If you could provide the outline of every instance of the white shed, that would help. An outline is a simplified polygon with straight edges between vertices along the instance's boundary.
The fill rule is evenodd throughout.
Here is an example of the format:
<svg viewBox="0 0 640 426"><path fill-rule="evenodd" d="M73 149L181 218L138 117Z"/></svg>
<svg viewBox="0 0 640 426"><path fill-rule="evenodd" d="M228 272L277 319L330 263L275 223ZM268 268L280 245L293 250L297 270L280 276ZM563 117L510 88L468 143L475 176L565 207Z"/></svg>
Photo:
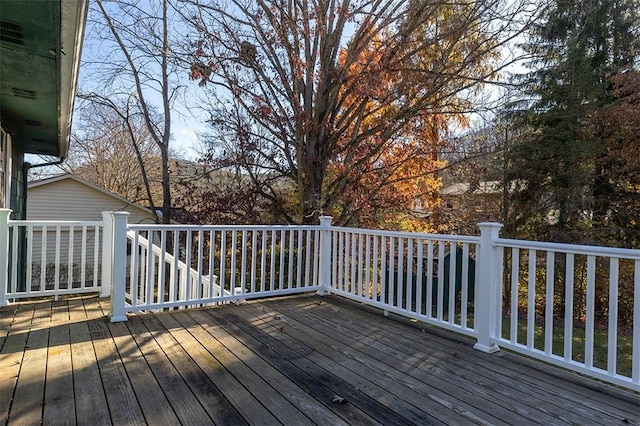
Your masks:
<svg viewBox="0 0 640 426"><path fill-rule="evenodd" d="M102 211L126 211L130 213L129 222L133 224L154 222L152 211L76 176L69 174L64 174L28 183L27 200L27 220L48 220L95 221L102 220Z"/></svg>

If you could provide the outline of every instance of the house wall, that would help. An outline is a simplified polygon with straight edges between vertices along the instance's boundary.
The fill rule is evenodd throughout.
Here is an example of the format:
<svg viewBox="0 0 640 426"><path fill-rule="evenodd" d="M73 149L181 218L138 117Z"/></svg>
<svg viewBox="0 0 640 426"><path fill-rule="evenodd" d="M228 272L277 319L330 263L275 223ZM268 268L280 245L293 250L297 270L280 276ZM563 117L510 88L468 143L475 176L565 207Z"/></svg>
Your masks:
<svg viewBox="0 0 640 426"><path fill-rule="evenodd" d="M145 223L154 223L151 213L76 181L72 179L63 179L58 181L29 188L27 203L27 220L56 220L95 221L102 220L102 211L126 211L130 213L128 220L130 224Z"/></svg>
<svg viewBox="0 0 640 426"><path fill-rule="evenodd" d="M24 154L21 148L13 140L7 129L0 123L0 208L12 208L11 219L18 220L25 218L25 183L23 169L23 164Z"/></svg>
<svg viewBox="0 0 640 426"><path fill-rule="evenodd" d="M6 195L9 191L9 188L7 186L7 182L10 181L10 174L7 168L8 162L8 145L9 141L8 135L5 131L0 124L0 208L8 208L7 198Z"/></svg>
<svg viewBox="0 0 640 426"><path fill-rule="evenodd" d="M24 153L20 146L13 140L7 129L0 123L0 208L12 208L11 220L23 220L26 216L26 183L23 169L24 159Z"/></svg>
<svg viewBox="0 0 640 426"><path fill-rule="evenodd" d="M11 216L11 220L22 220L26 219L26 193L27 185L24 167L24 153L20 147L14 143L11 148L11 178L10 201L10 208L13 210Z"/></svg>
<svg viewBox="0 0 640 426"><path fill-rule="evenodd" d="M27 219L46 221L102 221L102 211L126 211L130 213L129 223L154 223L152 213L72 179L68 178L40 185L30 187L27 200ZM55 227L48 227L45 237L41 229L34 229L28 246L31 250L31 263L40 265L44 253L48 265L47 276L51 279L53 263L56 259L56 250L59 246L58 260L64 265L62 275L66 277L66 270L73 268L75 280L78 279L83 258L81 246L83 238L81 228L75 228L72 234L68 228L62 228L58 236ZM97 236L93 227L86 232L85 273L87 280L93 276L95 262L100 263L102 236L101 231ZM46 242L46 250L42 252L43 236ZM39 275L31 277L34 282L39 279ZM98 251L94 249L98 239ZM39 265L36 270L41 270Z"/></svg>
<svg viewBox="0 0 640 426"><path fill-rule="evenodd" d="M0 119L0 207L13 209L10 218L14 220L22 220L26 218L26 183L23 170L24 158L24 151L13 139L13 138ZM10 238L16 238L20 242L17 247L10 247L9 254L10 258L16 258L15 262L9 262L9 274L17 273L18 280L17 285L19 289L24 289L24 277L23 273L25 266L26 253L25 240L25 235L23 231L19 231L17 235L10 234Z"/></svg>

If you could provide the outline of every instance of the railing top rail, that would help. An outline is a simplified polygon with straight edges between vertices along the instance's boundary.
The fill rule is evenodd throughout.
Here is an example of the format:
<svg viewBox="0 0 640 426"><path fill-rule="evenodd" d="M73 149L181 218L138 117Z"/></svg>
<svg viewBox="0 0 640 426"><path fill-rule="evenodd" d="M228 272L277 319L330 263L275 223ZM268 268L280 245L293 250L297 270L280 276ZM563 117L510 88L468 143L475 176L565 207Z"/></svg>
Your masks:
<svg viewBox="0 0 640 426"><path fill-rule="evenodd" d="M219 230L231 231L258 230L317 230L323 229L318 225L187 225L165 224L128 224L127 229L134 231L136 230L155 231L176 231L189 230L193 231L204 230L210 230L214 231Z"/></svg>
<svg viewBox="0 0 640 426"><path fill-rule="evenodd" d="M102 221L60 221L38 220L10 220L8 223L9 226L45 226L49 227L58 226L102 226Z"/></svg>
<svg viewBox="0 0 640 426"><path fill-rule="evenodd" d="M592 255L604 257L613 257L640 260L640 250L632 249L616 248L600 246L580 245L561 243L557 243L510 239L497 239L494 243L495 246L546 251L559 252L583 255Z"/></svg>
<svg viewBox="0 0 640 426"><path fill-rule="evenodd" d="M480 242L480 237L442 234L420 233L406 232L398 231L378 230L359 228L341 227L333 226L329 229L335 231L357 233L381 236L393 236L417 239L438 240L442 240L474 244Z"/></svg>

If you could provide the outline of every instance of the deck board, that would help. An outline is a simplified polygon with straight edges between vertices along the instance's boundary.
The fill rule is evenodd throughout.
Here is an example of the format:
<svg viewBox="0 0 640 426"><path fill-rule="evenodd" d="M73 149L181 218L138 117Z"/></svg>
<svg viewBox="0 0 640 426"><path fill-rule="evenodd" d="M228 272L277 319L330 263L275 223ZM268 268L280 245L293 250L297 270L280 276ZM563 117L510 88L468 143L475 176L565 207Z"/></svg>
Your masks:
<svg viewBox="0 0 640 426"><path fill-rule="evenodd" d="M417 378L446 392L447 396L456 399L461 397L476 410L484 411L509 424L526 424L542 422L553 423L559 419L557 413L548 413L543 409L520 405L512 389L505 392L495 391L493 379L496 373L479 371L476 365L461 365L450 367L449 358L460 358L460 344L456 344L446 350L430 347L427 333L421 334L422 340L406 339L401 332L391 334L383 333L364 317L360 318L352 318L348 321L336 321L332 315L319 315L313 312L307 312L303 309L293 310L275 304L271 306L290 316L295 321L301 321L301 316L318 319L312 326L322 329L316 325L322 321L334 331L332 337L387 364L388 368L393 368Z"/></svg>
<svg viewBox="0 0 640 426"><path fill-rule="evenodd" d="M96 357L87 322L75 322L69 325L74 385L74 394L76 422L94 425L111 425L111 419ZM71 320L78 321L76 315L71 315Z"/></svg>
<svg viewBox="0 0 640 426"><path fill-rule="evenodd" d="M7 308L0 310L0 351L1 351L7 336L12 323L13 323L17 311L16 307L7 307Z"/></svg>
<svg viewBox="0 0 640 426"><path fill-rule="evenodd" d="M106 318L109 301L95 297L78 297L14 304L0 310L0 419L9 424L141 424L158 425L317 424L384 425L429 424L640 424L640 396L505 352L490 355L473 350L471 340L382 314L336 297L321 297L304 295L208 308L131 316L127 323L109 324Z"/></svg>
<svg viewBox="0 0 640 426"><path fill-rule="evenodd" d="M45 381L47 385L45 390L43 420L43 424L53 424L68 425L75 424L75 406L73 392L73 370L69 330L69 325L61 323L65 318L68 323L68 311L61 306L56 306L55 313L52 317L52 326L49 330L48 350L46 359L47 365ZM67 316L63 315L66 310Z"/></svg>
<svg viewBox="0 0 640 426"><path fill-rule="evenodd" d="M403 406L397 408L402 412L406 410L416 412L419 417L413 420L421 424L432 424L437 422L462 424L472 422L478 424L502 424L499 419L479 413L474 413L468 410L466 404L463 400L447 401L443 392L424 383L420 383L414 377L407 375L403 377L398 376L395 369L381 363L363 353L356 353L350 346L338 345L334 338L312 328L308 323L286 316L282 311L268 311L267 316L272 317L277 326L276 333L281 329L283 333L290 334L301 341L309 342L310 349L325 356L331 364L338 365L370 383L363 388L374 395L378 394L374 385L385 390L393 400L402 402Z"/></svg>
<svg viewBox="0 0 640 426"><path fill-rule="evenodd" d="M465 381L457 380L450 374L438 374L428 367L424 356L417 357L413 354L400 351L408 342L404 341L392 342L382 342L376 337L371 338L367 336L370 331L364 322L345 324L326 317L320 318L316 315L290 309L285 306L274 305L274 309L299 324L310 316L319 321L309 323L310 333L323 333L326 339L336 340L353 350L349 355L371 368L375 368L401 384L411 392L415 389L422 389L423 398L433 399L447 408L458 412L463 416L470 416L470 413L484 413L480 416L471 416L472 420L485 421L491 424L533 424L526 419L544 420L543 413L538 412L529 417L522 416L524 413L513 410L509 404L504 404L495 394L487 393L486 389ZM461 400L465 403L460 405L456 401Z"/></svg>
<svg viewBox="0 0 640 426"><path fill-rule="evenodd" d="M157 330L149 331L140 317L133 319L127 324L146 361L153 372L170 405L174 410L181 424L209 424L212 420L191 390L183 377L176 368L188 359L188 355L184 352L170 335L163 331Z"/></svg>
<svg viewBox="0 0 640 426"><path fill-rule="evenodd" d="M131 333L126 323L116 323L114 324L109 324L109 329L113 338L138 401L146 421L151 424L179 424L178 418L172 409L166 409L171 406L155 377L153 372L139 348L134 339L131 339Z"/></svg>
<svg viewBox="0 0 640 426"><path fill-rule="evenodd" d="M526 362L526 368L520 363L525 362L524 358L503 353L488 355L469 349L473 342L468 343L466 350L457 341L437 339L438 345L433 346L433 353L440 352L439 359L448 361L439 365L447 369L450 379L464 371L463 383L479 382L486 389L500 390L504 398L509 395L513 403L523 397L542 402L537 406L528 407L551 412L555 419L567 422L579 422L585 418L595 419L600 424L606 424L612 421L612 417L622 422L626 419L637 417L640 398L635 398L638 404L626 403L609 394L598 392L587 386L577 386L569 379L573 379L572 374L551 367L545 368L541 364L534 362ZM372 334L378 333L380 339L389 347L406 348L405 354L419 353L428 344L426 340L422 343L413 339L402 338L405 327L400 323L379 318L373 323L366 311L345 308L340 311L341 322L334 322L333 327L357 326ZM303 306L298 306L298 311L325 321L332 321L340 307L333 305L323 305L324 314L319 314L319 309L312 305L311 312L307 312ZM422 337L431 341L435 341L433 334L423 333ZM517 362L490 362L498 358L506 358ZM557 390L562 390L562 398L557 398ZM558 376L546 374L549 370L555 372ZM584 383L596 384L592 380ZM279 302L275 301L273 306L276 307ZM584 402L594 400L589 405Z"/></svg>
<svg viewBox="0 0 640 426"><path fill-rule="evenodd" d="M11 410L14 419L12 424L21 425L31 425L40 423L42 417L47 359L47 346L49 334L49 329L43 328L38 322L39 318L34 317L35 328L29 332L24 354L21 365L18 381L14 392L14 396Z"/></svg>
<svg viewBox="0 0 640 426"><path fill-rule="evenodd" d="M308 418L289 401L276 392L264 378L259 374L247 367L237 355L231 351L215 338L215 330L212 330L213 326L204 319L201 321L190 320L193 313L188 317L186 313L176 314L176 316L182 324L192 329L197 326L201 327L211 338L205 337L208 340L202 340L201 343L205 342L213 348L213 354L223 367L247 387L252 397L262 404L275 417L284 425L297 424L295 425L311 424Z"/></svg>
<svg viewBox="0 0 640 426"><path fill-rule="evenodd" d="M184 380L193 395L209 418L218 420L226 424L242 424L242 418L235 411L219 389L215 386L190 355L190 347L182 346L164 327L158 318L154 316L144 316L140 318L148 331L152 333L158 343L172 362L178 373Z"/></svg>
<svg viewBox="0 0 640 426"><path fill-rule="evenodd" d="M10 316L13 320L9 323L11 328L7 330L6 336L0 351L0 381L0 419L7 420L12 403L16 384L20 371L29 334L28 331L30 327L36 305L26 305L10 306L1 309L13 312Z"/></svg>
<svg viewBox="0 0 640 426"><path fill-rule="evenodd" d="M218 357L220 356L219 343L197 323L183 313L178 313L174 315L159 315L158 317L177 340L185 347L189 348L189 352L199 364L210 379L214 383L221 389L237 411L246 419L252 423L268 425L281 423L246 387L252 385L251 381L243 384L241 380L225 367Z"/></svg>
<svg viewBox="0 0 640 426"><path fill-rule="evenodd" d="M255 374L259 374L266 384L272 387L265 390L270 394L274 391L281 396L265 402L267 406L279 406L286 401L307 417L304 421L318 424L347 425L347 423L322 404L318 404L316 400L307 394L305 389L287 379L285 375L261 358L234 336L229 333L209 316L200 311L195 311L189 313L194 320L204 326L210 334L231 352Z"/></svg>
<svg viewBox="0 0 640 426"><path fill-rule="evenodd" d="M383 406L376 406L374 401L351 387L347 391L345 382L305 358L301 358L299 353L277 340L258 332L234 314L228 312L224 318L217 317L213 319L254 353L270 364L309 395L331 410L349 424L365 425L380 424L390 425L401 424L396 416L392 415L388 416L379 414ZM353 403L341 403L331 402L337 397L341 397L357 403L372 412L377 412L376 420L368 415L366 411L361 410Z"/></svg>
<svg viewBox="0 0 640 426"><path fill-rule="evenodd" d="M109 410L111 420L115 425L124 424L145 424L144 416L138 402L134 391L114 342L110 334L106 321L102 319L93 319L88 322L89 330L93 344L97 362ZM86 412L77 412L78 420L85 418Z"/></svg>

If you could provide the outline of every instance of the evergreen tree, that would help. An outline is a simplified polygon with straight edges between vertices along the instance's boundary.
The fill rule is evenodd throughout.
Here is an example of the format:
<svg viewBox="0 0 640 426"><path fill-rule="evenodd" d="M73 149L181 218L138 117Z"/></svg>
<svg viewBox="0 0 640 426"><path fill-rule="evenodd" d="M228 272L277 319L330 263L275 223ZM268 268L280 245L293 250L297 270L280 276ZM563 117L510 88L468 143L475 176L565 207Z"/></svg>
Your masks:
<svg viewBox="0 0 640 426"><path fill-rule="evenodd" d="M520 124L528 128L526 135L517 145L511 169L507 174L507 184L515 188L512 201L518 214L511 218L520 236L571 242L593 242L599 238L593 233L594 221L601 221L607 216L608 206L606 195L612 190L602 171L601 159L606 154L606 142L591 131L590 119L596 112L614 101L608 89L612 76L637 64L638 52L638 0L551 0L544 11L540 24L534 28L525 49L536 58L531 65L534 71L527 76L524 93L529 100L521 115Z"/></svg>

